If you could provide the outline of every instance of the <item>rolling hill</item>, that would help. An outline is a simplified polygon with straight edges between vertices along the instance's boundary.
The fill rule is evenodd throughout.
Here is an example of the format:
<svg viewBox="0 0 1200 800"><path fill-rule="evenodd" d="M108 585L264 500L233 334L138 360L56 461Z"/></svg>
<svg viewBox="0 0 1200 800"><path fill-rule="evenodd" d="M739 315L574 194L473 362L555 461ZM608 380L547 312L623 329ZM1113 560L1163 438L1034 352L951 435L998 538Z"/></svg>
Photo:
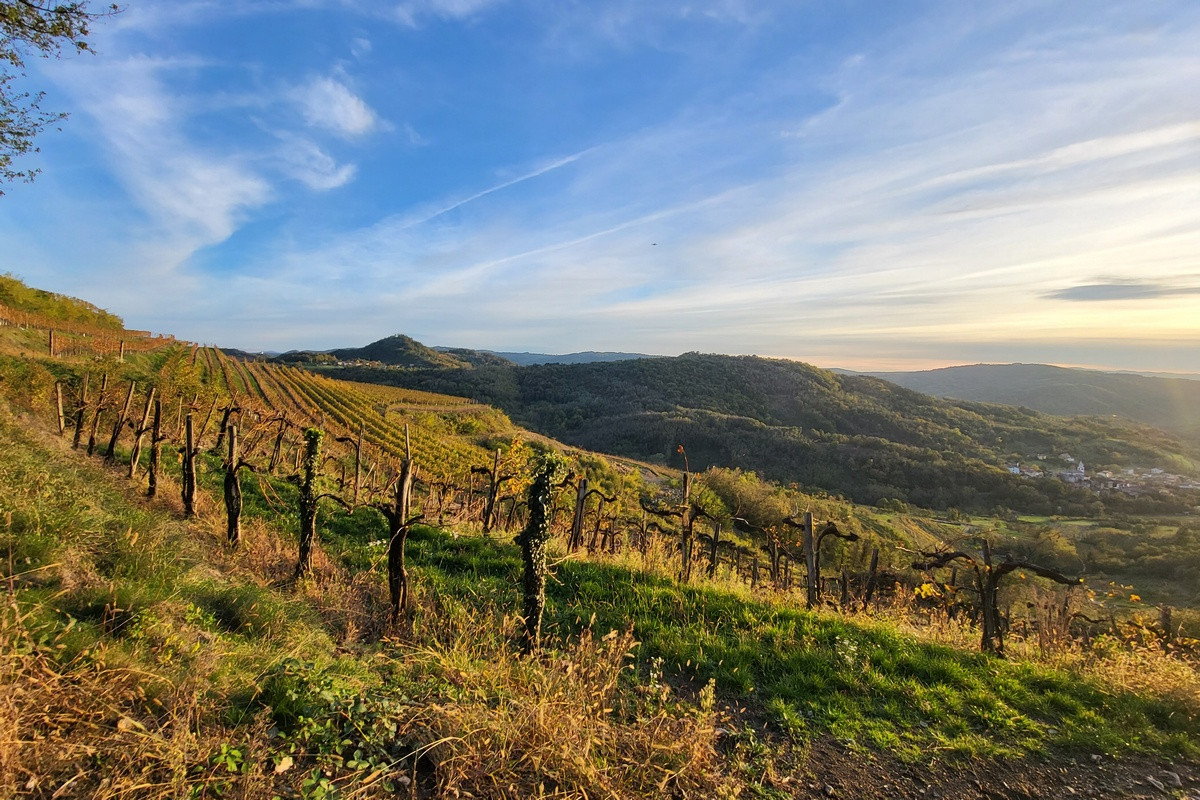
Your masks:
<svg viewBox="0 0 1200 800"><path fill-rule="evenodd" d="M924 371L869 373L912 390L942 397L1027 407L1045 413L1066 416L1082 415L1117 416L1168 431L1200 443L1200 381L1184 378L1155 377L1035 364L977 364Z"/></svg>
<svg viewBox="0 0 1200 800"><path fill-rule="evenodd" d="M329 374L463 396L500 407L518 423L576 446L664 463L677 463L676 446L684 443L693 467L732 466L754 470L773 480L817 487L869 504L892 498L932 508L1013 509L1042 513L1065 509L1094 512L1098 497L1054 480L1031 481L1008 474L1004 467L1009 461L1043 460L1049 473L1063 452L1096 468L1140 465L1192 472L1199 449L1154 428L1107 419L1054 417L1026 408L935 398L871 376L841 375L794 361L688 353L678 357L589 363L455 369L378 370L348 367ZM1113 497L1113 505L1128 505L1124 499Z"/></svg>

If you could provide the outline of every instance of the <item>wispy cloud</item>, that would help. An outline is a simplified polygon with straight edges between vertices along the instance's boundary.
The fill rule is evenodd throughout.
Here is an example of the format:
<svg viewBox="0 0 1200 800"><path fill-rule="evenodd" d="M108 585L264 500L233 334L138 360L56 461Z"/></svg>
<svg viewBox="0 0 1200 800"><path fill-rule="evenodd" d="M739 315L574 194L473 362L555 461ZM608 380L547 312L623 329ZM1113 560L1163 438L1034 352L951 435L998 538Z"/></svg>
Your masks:
<svg viewBox="0 0 1200 800"><path fill-rule="evenodd" d="M192 241L194 246L219 242L233 233L244 213L267 202L272 194L269 184L253 166L247 153L213 151L191 140L181 128L192 112L187 102L166 89L163 81L174 72L204 68L199 62L189 59L157 59L134 57L94 65L64 64L54 73L92 119L115 167L114 171L143 211L163 228Z"/></svg>
<svg viewBox="0 0 1200 800"><path fill-rule="evenodd" d="M292 96L308 124L348 137L357 137L375 130L380 124L377 116L370 106L342 82L333 77L326 76L315 78L294 90Z"/></svg>
<svg viewBox="0 0 1200 800"><path fill-rule="evenodd" d="M351 181L355 176L357 169L354 164L339 164L318 145L307 138L285 131L276 133L281 143L278 153L279 160L284 173L316 191L324 191L340 187Z"/></svg>
<svg viewBox="0 0 1200 800"><path fill-rule="evenodd" d="M504 0L406 0L391 7L391 16L402 24L415 27L428 18L455 20L469 18L493 6L499 5Z"/></svg>

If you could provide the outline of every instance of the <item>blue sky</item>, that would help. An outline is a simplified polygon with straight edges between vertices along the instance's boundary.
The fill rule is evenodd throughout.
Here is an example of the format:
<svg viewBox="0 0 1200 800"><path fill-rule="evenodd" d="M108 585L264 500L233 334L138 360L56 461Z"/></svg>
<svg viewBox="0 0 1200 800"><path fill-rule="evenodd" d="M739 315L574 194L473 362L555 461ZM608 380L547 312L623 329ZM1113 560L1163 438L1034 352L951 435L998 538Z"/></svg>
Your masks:
<svg viewBox="0 0 1200 800"><path fill-rule="evenodd" d="M30 82L47 91L45 106L72 112L66 125L41 137L37 182L7 186L0 202L0 268L40 287L84 297L125 317L127 324L207 343L258 349L351 347L400 331L430 344L509 350L751 353L797 358L828 367L903 369L960 363L1025 361L1200 373L1200 3L1182 2L846 2L413 0L401 3L358 0L130 0L122 14L96 26L96 55L30 62Z"/></svg>

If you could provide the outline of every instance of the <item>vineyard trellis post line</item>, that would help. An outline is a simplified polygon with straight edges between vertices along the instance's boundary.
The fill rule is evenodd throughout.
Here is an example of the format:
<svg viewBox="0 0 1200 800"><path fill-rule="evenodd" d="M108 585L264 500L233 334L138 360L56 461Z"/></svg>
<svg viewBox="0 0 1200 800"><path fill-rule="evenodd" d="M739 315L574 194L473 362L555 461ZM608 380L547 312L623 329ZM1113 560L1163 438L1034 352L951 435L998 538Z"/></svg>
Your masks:
<svg viewBox="0 0 1200 800"><path fill-rule="evenodd" d="M693 476L689 467L684 447L681 443L675 450L684 460L682 502L672 506L663 506L651 504L642 499L641 506L644 511L659 517L678 517L680 521L680 537L679 544L681 565L678 577L681 582L689 582L691 575L693 535L693 528L695 521L701 518L712 518L709 514L692 501Z"/></svg>
<svg viewBox="0 0 1200 800"><path fill-rule="evenodd" d="M494 525L495 506L502 485L515 477L513 474L500 474L501 449L496 447L492 467L472 466L471 473L486 475L488 479L488 492L483 514L483 533L488 534Z"/></svg>
<svg viewBox="0 0 1200 800"><path fill-rule="evenodd" d="M353 506L359 505L361 482L361 465L364 431L364 423L360 420L356 437L344 436L336 437L336 441L354 445L354 467ZM408 439L408 428L407 423L405 427L406 443L406 461L411 459Z"/></svg>
<svg viewBox="0 0 1200 800"><path fill-rule="evenodd" d="M806 607L810 609L816 607L820 602L821 589L820 584L821 567L820 562L821 545L827 537L832 536L849 541L856 541L860 538L854 533L842 533L833 522L829 522L817 533L812 512L805 512L800 520L789 516L782 521L785 524L802 530L802 543L806 569Z"/></svg>
<svg viewBox="0 0 1200 800"><path fill-rule="evenodd" d="M574 552L582 546L585 503L588 492L588 480L585 476L581 476L576 487L576 500L568 542L568 552Z"/></svg>

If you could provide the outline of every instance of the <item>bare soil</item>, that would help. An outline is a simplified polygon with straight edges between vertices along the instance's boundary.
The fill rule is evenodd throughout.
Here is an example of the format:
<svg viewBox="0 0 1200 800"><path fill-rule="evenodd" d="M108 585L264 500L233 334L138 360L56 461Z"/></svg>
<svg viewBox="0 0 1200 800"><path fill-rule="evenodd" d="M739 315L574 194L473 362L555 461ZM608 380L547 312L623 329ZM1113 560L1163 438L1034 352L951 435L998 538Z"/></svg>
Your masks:
<svg viewBox="0 0 1200 800"><path fill-rule="evenodd" d="M773 776L763 783L785 795L798 798L840 798L844 800L864 800L880 798L903 800L1030 800L1073 798L1151 800L1170 798L1200 799L1200 765L1167 761L1161 758L1138 755L1116 758L1094 754L1063 754L1012 760L981 760L950 764L937 759L921 764L904 763L885 754L855 752L828 738L815 742L800 759L803 763L788 774Z"/></svg>

